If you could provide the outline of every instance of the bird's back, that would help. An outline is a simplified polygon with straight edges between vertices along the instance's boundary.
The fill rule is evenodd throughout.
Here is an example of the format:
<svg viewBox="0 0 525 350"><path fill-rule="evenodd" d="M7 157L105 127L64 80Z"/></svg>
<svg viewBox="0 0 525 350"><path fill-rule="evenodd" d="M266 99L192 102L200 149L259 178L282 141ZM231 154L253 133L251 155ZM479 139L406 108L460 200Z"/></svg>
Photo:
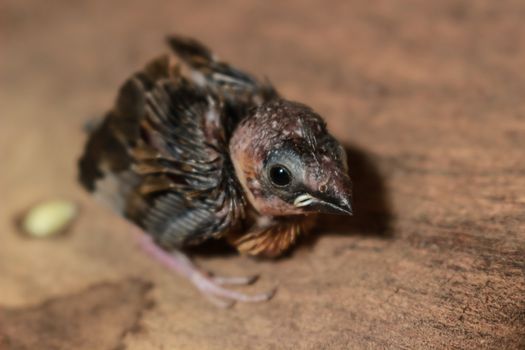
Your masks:
<svg viewBox="0 0 525 350"><path fill-rule="evenodd" d="M166 247L194 244L211 237L218 236L239 224L243 216L246 201L234 173L228 153L229 138L236 125L250 109L276 96L275 92L270 86L261 84L252 77L220 61L204 46L191 39L172 37L168 42L180 60L168 55L155 59L141 71L135 74L121 87L115 106L91 134L79 163L81 183L91 192L109 204L118 212L143 228L160 244Z"/></svg>

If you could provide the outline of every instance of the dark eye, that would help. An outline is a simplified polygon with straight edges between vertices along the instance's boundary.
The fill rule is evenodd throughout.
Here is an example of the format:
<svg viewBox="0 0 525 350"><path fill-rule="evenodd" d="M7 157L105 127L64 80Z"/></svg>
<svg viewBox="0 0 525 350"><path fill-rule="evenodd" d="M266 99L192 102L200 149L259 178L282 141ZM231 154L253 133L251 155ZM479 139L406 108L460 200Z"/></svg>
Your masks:
<svg viewBox="0 0 525 350"><path fill-rule="evenodd" d="M280 186L287 186L291 181L291 175L288 169L285 167L281 165L275 165L271 167L269 174L271 180L275 185Z"/></svg>

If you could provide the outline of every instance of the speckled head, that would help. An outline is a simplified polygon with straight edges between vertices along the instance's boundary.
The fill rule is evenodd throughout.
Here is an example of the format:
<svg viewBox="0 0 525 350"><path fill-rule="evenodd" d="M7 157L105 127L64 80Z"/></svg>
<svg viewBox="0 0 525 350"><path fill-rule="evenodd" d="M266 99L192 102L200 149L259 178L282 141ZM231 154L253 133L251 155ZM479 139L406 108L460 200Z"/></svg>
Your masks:
<svg viewBox="0 0 525 350"><path fill-rule="evenodd" d="M262 215L281 216L324 212L351 215L351 186L344 149L328 132L322 118L306 105L280 99L276 99L262 105L238 125L230 141L230 152L237 176L252 206Z"/></svg>

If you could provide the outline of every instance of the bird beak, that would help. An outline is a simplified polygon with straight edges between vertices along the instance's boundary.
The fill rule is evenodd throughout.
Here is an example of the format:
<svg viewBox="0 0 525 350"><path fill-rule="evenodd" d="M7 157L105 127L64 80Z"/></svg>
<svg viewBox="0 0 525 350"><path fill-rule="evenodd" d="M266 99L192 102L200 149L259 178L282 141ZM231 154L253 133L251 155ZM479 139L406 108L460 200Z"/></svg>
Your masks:
<svg viewBox="0 0 525 350"><path fill-rule="evenodd" d="M294 204L297 207L302 208L306 211L311 212L345 215L352 215L353 213L349 195L344 194L339 196L321 195L314 196L309 194L304 194L299 196L295 199Z"/></svg>

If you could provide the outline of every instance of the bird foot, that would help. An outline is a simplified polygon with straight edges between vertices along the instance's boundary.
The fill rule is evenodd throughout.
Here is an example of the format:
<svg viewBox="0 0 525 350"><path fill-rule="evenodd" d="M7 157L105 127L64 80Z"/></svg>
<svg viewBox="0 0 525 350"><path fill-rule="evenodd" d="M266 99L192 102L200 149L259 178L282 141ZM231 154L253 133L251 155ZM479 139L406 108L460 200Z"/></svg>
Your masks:
<svg viewBox="0 0 525 350"><path fill-rule="evenodd" d="M225 286L242 285L249 285L254 283L259 277L258 275L239 277L232 277L218 276L202 270L193 263L183 252L176 250L168 252L157 246L149 236L143 234L140 237L140 244L143 249L163 265L171 270L175 271L189 279L206 298L219 307L227 308L232 306L237 302L263 302L271 299L276 292L275 288L265 293L251 294L246 294L225 288Z"/></svg>
<svg viewBox="0 0 525 350"><path fill-rule="evenodd" d="M219 276L212 273L208 272L209 279L218 285L223 286L237 286L250 285L254 283L259 279L259 275L243 276Z"/></svg>

